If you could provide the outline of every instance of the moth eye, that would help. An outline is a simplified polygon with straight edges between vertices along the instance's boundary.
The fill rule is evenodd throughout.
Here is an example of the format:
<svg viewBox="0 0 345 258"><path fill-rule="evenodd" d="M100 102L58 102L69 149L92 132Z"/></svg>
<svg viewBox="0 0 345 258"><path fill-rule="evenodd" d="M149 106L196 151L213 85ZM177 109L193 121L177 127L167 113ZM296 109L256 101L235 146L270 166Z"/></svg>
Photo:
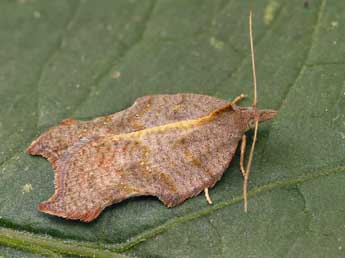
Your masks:
<svg viewBox="0 0 345 258"><path fill-rule="evenodd" d="M255 126L255 120L250 120L248 124L250 128L254 128Z"/></svg>

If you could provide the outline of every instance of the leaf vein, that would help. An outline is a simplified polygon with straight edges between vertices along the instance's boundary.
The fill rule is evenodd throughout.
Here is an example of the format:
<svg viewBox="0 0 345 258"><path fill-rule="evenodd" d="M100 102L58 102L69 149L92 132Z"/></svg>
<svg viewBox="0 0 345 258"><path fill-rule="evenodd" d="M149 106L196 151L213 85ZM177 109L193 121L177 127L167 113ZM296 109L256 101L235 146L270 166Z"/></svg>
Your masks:
<svg viewBox="0 0 345 258"><path fill-rule="evenodd" d="M120 252L124 252L145 241L153 238L165 232L185 223L204 217L208 216L220 210L243 201L243 196L237 196L231 199L225 200L214 205L179 217L170 219L163 223L150 229L144 231L122 243L116 244L106 244L83 241L69 240L67 243L65 239L43 237L37 234L23 232L19 232L14 229L20 229L21 225L11 225L12 229L8 227L0 227L0 244L8 244L9 238L14 239L19 239L18 245L21 246L32 244L38 245L43 248L62 254L76 254L90 257L90 252L106 252L103 254L108 254L107 250L113 252L109 254L113 254ZM345 174L345 166L339 166L331 169L323 170L316 172L310 172L296 178L285 179L272 182L253 188L248 194L249 197L253 197L259 194L263 194L277 189L300 185L306 182L317 179L321 177L329 176L339 174ZM103 256L107 258L112 256Z"/></svg>
<svg viewBox="0 0 345 258"><path fill-rule="evenodd" d="M215 88L217 88L231 78L240 71L241 71L246 64L246 62L250 56L251 54L249 51L243 58L239 65L236 67L238 68L233 71L230 71L225 78L225 79L222 80L215 85ZM268 34L269 36L269 32L272 32L275 26L274 25L278 23L276 21L279 19L275 18L272 25L261 35L256 39L255 45L257 46L265 39ZM281 7L277 12L277 17L278 17L285 8L283 7Z"/></svg>
<svg viewBox="0 0 345 258"><path fill-rule="evenodd" d="M103 71L98 74L95 79L93 83L93 85L98 86L104 77L110 72L113 67L114 61L114 59L123 60L133 49L136 46L142 42L144 38L144 35L147 29L149 21L150 21L158 0L154 0L156 1L153 1L147 15L146 16L143 22L144 23L142 31L139 33L139 37L133 42L128 46L124 46L124 48L122 52L118 55L113 56L110 60L111 60L106 66ZM77 110L83 105L91 94L92 92L92 88L88 86L88 90L86 94L75 106L72 113L72 116L76 114Z"/></svg>
<svg viewBox="0 0 345 258"><path fill-rule="evenodd" d="M280 105L277 109L279 111L284 105L290 93L292 88L296 87L297 82L304 72L307 67L307 62L309 59L312 52L313 46L314 40L315 42L315 37L318 35L320 27L320 23L325 7L327 0L322 0L321 4L320 5L319 10L316 17L316 24L315 24L313 32L311 36L310 45L303 63L302 64L295 78L295 79L288 88L288 89L285 93Z"/></svg>
<svg viewBox="0 0 345 258"><path fill-rule="evenodd" d="M39 72L37 78L36 82L31 85L33 85L37 86L33 89L34 93L32 94L37 96L36 101L36 110L34 119L36 120L34 123L34 131L38 129L39 119L39 109L40 111L39 105L40 107L39 100L39 88L43 75L45 71L46 67L49 63L56 55L57 51L61 48L65 33L71 25L75 18L80 6L80 2L79 0L76 6L72 12L68 21L66 24L64 31L66 31L61 34L61 36L57 41L56 45L50 51L42 64ZM6 159L1 162L0 165L0 169L18 154L22 152L23 151L17 149ZM34 135L32 134L27 138L30 139Z"/></svg>

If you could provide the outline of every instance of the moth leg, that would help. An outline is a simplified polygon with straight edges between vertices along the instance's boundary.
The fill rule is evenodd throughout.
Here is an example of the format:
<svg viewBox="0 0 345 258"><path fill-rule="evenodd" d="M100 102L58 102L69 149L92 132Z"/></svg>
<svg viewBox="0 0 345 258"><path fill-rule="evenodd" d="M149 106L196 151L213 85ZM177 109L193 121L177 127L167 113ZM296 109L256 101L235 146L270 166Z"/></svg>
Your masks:
<svg viewBox="0 0 345 258"><path fill-rule="evenodd" d="M240 168L243 178L243 193L244 205L245 213L247 210L247 201L248 203L247 196L247 191L248 179L249 175L248 170L245 169L244 163L246 146L246 135L244 134L243 133L241 145L240 164Z"/></svg>
<svg viewBox="0 0 345 258"><path fill-rule="evenodd" d="M245 152L246 148L246 136L245 133L242 137L241 147L240 162L240 169L242 173L242 176L245 177L246 173L244 165Z"/></svg>
<svg viewBox="0 0 345 258"><path fill-rule="evenodd" d="M207 189L206 187L204 190L205 193L205 197L208 203L208 204L212 204L212 201L209 195L208 187Z"/></svg>
<svg viewBox="0 0 345 258"><path fill-rule="evenodd" d="M237 104L239 102L246 97L244 96L246 95L242 94L238 96L230 103L235 104Z"/></svg>

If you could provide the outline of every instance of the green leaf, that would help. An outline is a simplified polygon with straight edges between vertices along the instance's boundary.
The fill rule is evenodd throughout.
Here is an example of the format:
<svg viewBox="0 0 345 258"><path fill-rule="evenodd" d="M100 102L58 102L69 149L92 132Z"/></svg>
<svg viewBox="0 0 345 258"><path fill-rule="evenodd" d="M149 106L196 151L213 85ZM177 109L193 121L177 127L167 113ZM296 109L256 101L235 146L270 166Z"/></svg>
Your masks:
<svg viewBox="0 0 345 258"><path fill-rule="evenodd" d="M345 33L345 1L310 0L308 5L299 0L231 1L218 0L100 1L48 1L18 0L0 2L0 142L0 246L0 257L38 256L59 257L66 255L93 257L330 257L345 257L345 111ZM254 25L259 107L277 109L279 114L274 121L261 125L249 186L249 213L244 213L241 193L242 183L238 153L222 179L210 192L214 205L208 205L202 194L175 208L167 209L157 199L144 197L131 199L107 208L97 220L89 224L61 219L38 212L36 208L40 202L47 199L54 191L52 168L44 158L28 156L24 150L38 135L65 118L87 119L119 111L127 107L138 97L149 94L188 92L206 94L229 100L243 92L249 96L241 105L251 105L252 91L251 65L248 32L248 16L250 8L254 13Z"/></svg>
<svg viewBox="0 0 345 258"><path fill-rule="evenodd" d="M10 257L13 258L20 258L24 257L31 258L44 258L44 256L39 255L35 254L31 254L26 252L23 252L19 250L13 249L8 247L0 246L0 258Z"/></svg>

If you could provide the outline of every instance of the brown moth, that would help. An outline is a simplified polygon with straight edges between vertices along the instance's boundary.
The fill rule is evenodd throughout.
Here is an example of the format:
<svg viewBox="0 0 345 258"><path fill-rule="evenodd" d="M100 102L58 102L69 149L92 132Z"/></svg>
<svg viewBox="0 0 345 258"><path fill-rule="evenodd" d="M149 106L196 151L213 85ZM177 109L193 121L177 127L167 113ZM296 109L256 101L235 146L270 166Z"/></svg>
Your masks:
<svg viewBox="0 0 345 258"><path fill-rule="evenodd" d="M57 126L50 129L33 142L26 151L33 155L41 155L49 160L55 172L55 193L49 200L42 202L38 207L39 211L69 219L76 219L89 222L97 218L103 209L108 206L134 196L142 196L149 195L158 197L167 207L173 207L205 190L207 201L211 203L208 192L222 176L232 159L239 143L242 138L241 155L241 169L244 179L244 191L245 211L247 207L247 185L259 123L271 119L278 113L273 110L256 110L256 85L252 33L250 28L254 83L254 100L253 107L241 107L236 105L243 97L243 94L231 102L210 96L194 94L156 95L141 97L129 108L120 112L86 121L80 121L72 119L65 119ZM245 132L255 127L254 138L246 170L244 167Z"/></svg>

